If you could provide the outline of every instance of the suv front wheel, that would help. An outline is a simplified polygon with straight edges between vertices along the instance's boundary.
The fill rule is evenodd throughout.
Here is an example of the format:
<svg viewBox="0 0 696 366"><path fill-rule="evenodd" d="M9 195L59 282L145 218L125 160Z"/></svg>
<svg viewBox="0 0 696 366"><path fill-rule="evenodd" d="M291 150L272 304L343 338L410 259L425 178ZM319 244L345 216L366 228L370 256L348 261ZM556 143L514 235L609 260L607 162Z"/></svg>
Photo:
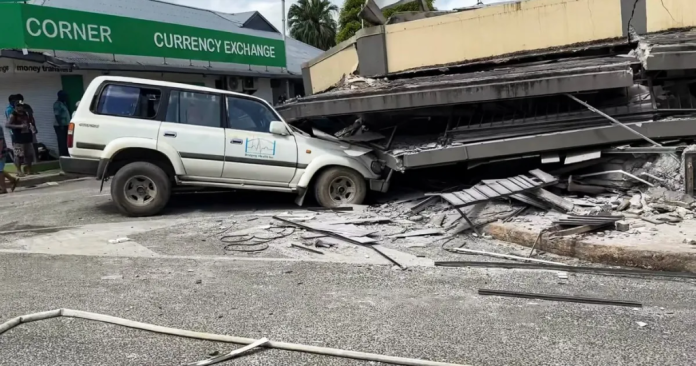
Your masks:
<svg viewBox="0 0 696 366"><path fill-rule="evenodd" d="M159 166L146 162L134 162L126 165L117 171L111 185L111 195L114 202L121 212L129 216L136 217L150 216L159 213L165 206L170 198L171 190L171 181L165 172Z"/></svg>
<svg viewBox="0 0 696 366"><path fill-rule="evenodd" d="M366 196L367 190L367 184L365 178L359 173L352 169L343 167L332 167L321 173L316 182L315 187L315 198L322 207L333 208L345 205L356 204L354 205L362 204Z"/></svg>

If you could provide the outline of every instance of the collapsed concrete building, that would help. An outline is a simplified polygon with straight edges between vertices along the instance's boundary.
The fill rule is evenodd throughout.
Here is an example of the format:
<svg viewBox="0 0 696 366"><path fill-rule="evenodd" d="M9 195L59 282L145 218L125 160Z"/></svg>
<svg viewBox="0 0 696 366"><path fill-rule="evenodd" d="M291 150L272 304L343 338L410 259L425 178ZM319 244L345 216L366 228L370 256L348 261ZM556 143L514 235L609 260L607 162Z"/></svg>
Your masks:
<svg viewBox="0 0 696 366"><path fill-rule="evenodd" d="M533 156L550 163L581 161L587 150L645 140L658 141L696 135L696 2L692 0L526 0L444 12L398 13L379 25L362 29L353 37L303 65L303 79L308 96L291 101L278 109L286 119L309 132L372 145L391 170L398 171L467 162L470 166L496 160ZM366 9L375 11L369 2Z"/></svg>

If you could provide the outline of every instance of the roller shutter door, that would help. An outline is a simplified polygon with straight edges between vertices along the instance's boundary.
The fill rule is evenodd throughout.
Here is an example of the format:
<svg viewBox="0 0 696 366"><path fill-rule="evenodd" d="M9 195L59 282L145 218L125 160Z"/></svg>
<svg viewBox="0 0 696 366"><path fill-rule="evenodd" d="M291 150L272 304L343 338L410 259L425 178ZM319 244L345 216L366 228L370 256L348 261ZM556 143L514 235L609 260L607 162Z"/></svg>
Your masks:
<svg viewBox="0 0 696 366"><path fill-rule="evenodd" d="M54 121L53 108L53 104L57 98L57 92L62 88L60 75L36 75L12 74L0 78L0 103L3 112L1 117L3 128L6 121L4 117L4 111L8 103L8 99L11 94L22 94L25 99L25 103L29 104L33 109L38 131L37 140L45 145L57 155L58 147L55 132L53 128ZM5 135L8 140L12 140L9 131L5 128Z"/></svg>

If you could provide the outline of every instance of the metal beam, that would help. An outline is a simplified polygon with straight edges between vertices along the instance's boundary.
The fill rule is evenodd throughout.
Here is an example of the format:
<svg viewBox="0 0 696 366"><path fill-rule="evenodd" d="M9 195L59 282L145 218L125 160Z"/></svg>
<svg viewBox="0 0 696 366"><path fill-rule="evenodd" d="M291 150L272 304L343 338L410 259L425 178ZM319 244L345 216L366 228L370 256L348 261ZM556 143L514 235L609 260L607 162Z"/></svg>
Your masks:
<svg viewBox="0 0 696 366"><path fill-rule="evenodd" d="M571 296L547 294L530 293L510 291L506 291L483 289L478 289L478 295L498 296L545 300L552 301L574 302L601 305L624 306L638 308L642 307L642 304L634 301L612 300Z"/></svg>
<svg viewBox="0 0 696 366"><path fill-rule="evenodd" d="M696 279L696 273L680 272L669 272L622 268L604 267L593 267L565 266L534 263L496 262L464 261L457 261L453 262L435 262L434 265L441 267L472 267L497 268L535 270L548 270L595 274L608 275L624 275L629 276L652 277L683 278L691 278Z"/></svg>
<svg viewBox="0 0 696 366"><path fill-rule="evenodd" d="M602 150L602 154L655 154L674 153L678 151L683 150L686 146L664 146L660 147L631 147L608 149Z"/></svg>
<svg viewBox="0 0 696 366"><path fill-rule="evenodd" d="M662 145L652 140L648 137L629 127L612 117L587 103L572 95L566 93L566 96L589 109L591 111L600 115L615 124L638 136L642 138L653 145L657 147L662 147Z"/></svg>

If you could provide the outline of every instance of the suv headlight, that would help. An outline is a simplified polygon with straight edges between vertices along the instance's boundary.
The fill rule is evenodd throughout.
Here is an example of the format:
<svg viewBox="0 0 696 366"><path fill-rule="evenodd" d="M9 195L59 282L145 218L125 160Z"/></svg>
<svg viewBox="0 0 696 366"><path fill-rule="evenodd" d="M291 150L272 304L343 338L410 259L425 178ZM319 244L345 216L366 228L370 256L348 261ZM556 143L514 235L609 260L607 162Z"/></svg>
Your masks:
<svg viewBox="0 0 696 366"><path fill-rule="evenodd" d="M383 164L379 161L376 160L371 162L370 168L372 172L378 175L382 174L384 168Z"/></svg>

